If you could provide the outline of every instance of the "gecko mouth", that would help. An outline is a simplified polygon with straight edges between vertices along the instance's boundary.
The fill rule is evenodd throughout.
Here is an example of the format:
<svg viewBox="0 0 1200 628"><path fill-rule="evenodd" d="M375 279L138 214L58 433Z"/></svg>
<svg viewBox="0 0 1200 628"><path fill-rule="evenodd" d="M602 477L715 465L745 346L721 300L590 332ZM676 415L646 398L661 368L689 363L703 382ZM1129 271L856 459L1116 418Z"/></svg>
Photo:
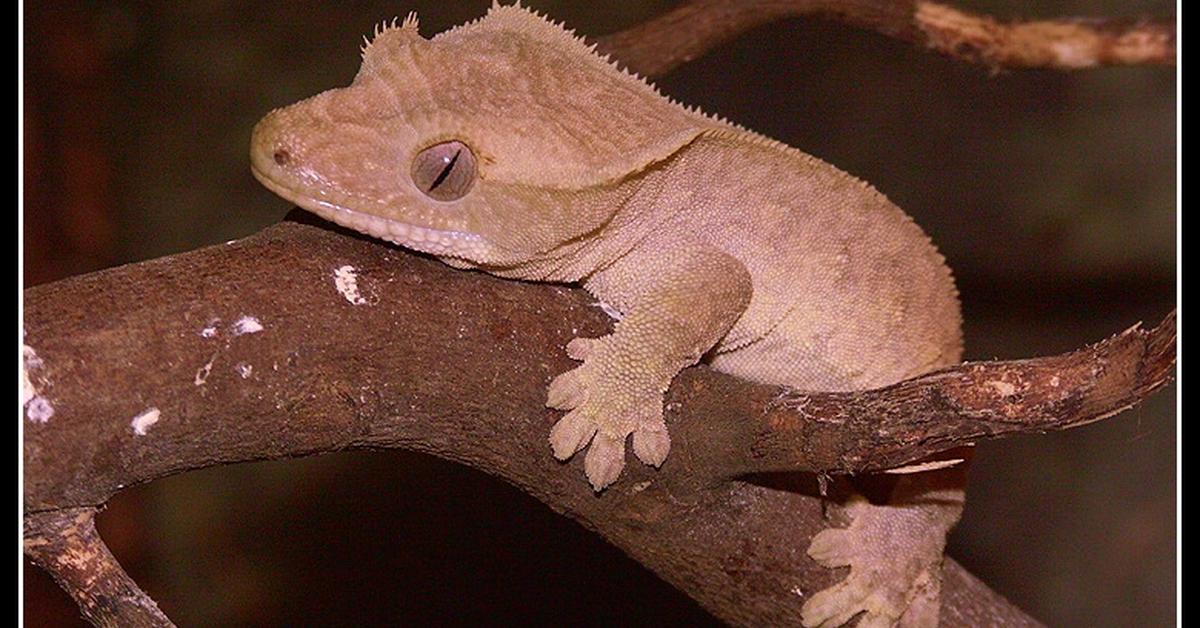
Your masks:
<svg viewBox="0 0 1200 628"><path fill-rule="evenodd" d="M480 236L462 231L432 229L398 221L351 209L337 203L300 193L267 172L252 160L251 170L256 179L272 192L290 202L325 219L358 232L408 248L436 255L458 257L470 260L485 248L485 243Z"/></svg>

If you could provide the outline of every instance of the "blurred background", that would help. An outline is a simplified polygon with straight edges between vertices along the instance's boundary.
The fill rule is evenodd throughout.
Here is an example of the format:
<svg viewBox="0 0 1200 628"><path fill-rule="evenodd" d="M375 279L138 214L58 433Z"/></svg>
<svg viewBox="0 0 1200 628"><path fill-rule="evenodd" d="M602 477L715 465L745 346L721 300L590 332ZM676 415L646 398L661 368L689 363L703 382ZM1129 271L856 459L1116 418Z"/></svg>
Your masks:
<svg viewBox="0 0 1200 628"><path fill-rule="evenodd" d="M1028 357L1070 350L1144 321L1153 326L1176 305L1176 69L1146 66L1070 73L1031 71L995 74L838 24L807 18L762 27L657 81L663 91L816 155L872 183L917 219L946 255L962 290L968 359ZM716 624L700 607L596 537L498 480L419 454L353 453L219 468L172 477L120 493L99 518L100 531L135 578L181 626L567 622L577 625ZM418 10L425 36L483 14L490 1L241 2L198 0L175 2L45 0L25 5L25 285L29 285L243 237L279 220L290 208L251 179L247 158L249 130L265 112L351 80L358 66L360 40L380 20ZM1175 385L1130 412L1070 432L985 443L976 457L965 518L951 538L949 553L987 583L1042 621L1055 626L1165 626L1174 624L1176 584ZM588 35L611 33L667 10L674 2L531 0L527 3ZM958 6L1006 17L1174 15L1172 1L961 1ZM83 626L74 605L39 568L25 564L25 621L28 626Z"/></svg>

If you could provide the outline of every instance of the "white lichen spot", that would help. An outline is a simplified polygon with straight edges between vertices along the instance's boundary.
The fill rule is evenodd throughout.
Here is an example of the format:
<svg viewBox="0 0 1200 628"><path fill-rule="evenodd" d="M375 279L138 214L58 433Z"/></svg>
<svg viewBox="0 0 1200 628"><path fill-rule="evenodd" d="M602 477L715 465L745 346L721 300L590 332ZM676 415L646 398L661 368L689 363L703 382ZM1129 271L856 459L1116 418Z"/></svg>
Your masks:
<svg viewBox="0 0 1200 628"><path fill-rule="evenodd" d="M20 397L22 406L26 404L37 395L37 390L29 376L27 362L22 364L21 375Z"/></svg>
<svg viewBox="0 0 1200 628"><path fill-rule="evenodd" d="M46 423L54 414L54 408L47 398L41 395L39 389L30 376L30 371L42 368L44 364L43 360L37 355L35 350L27 344L23 344L20 395L21 403L29 420L36 423Z"/></svg>
<svg viewBox="0 0 1200 628"><path fill-rule="evenodd" d="M334 280L337 291L350 303L356 305L366 304L367 300L361 296L358 288L356 269L350 265L344 265L334 270Z"/></svg>
<svg viewBox="0 0 1200 628"><path fill-rule="evenodd" d="M135 434L139 436L145 436L149 428L158 422L161 416L160 410L155 407L150 407L133 418L130 424Z"/></svg>
<svg viewBox="0 0 1200 628"><path fill-rule="evenodd" d="M1016 386L1008 382L997 380L993 380L986 383L997 391L1002 397L1007 397L1013 395L1016 391Z"/></svg>
<svg viewBox="0 0 1200 628"><path fill-rule="evenodd" d="M1052 377L1050 381L1050 386L1053 387L1058 387L1060 384L1060 379L1058 375Z"/></svg>
<svg viewBox="0 0 1200 628"><path fill-rule="evenodd" d="M213 338L217 336L218 332L218 327L219 319L214 321L200 331L199 335L204 338Z"/></svg>
<svg viewBox="0 0 1200 628"><path fill-rule="evenodd" d="M791 593L792 593L803 598L804 594L803 589L798 585L791 588Z"/></svg>
<svg viewBox="0 0 1200 628"><path fill-rule="evenodd" d="M215 353L207 363L200 368L196 373L194 380L194 385L199 386L204 385L211 371L216 355Z"/></svg>
<svg viewBox="0 0 1200 628"><path fill-rule="evenodd" d="M35 350L27 344L23 344L23 360L26 368L33 369L38 369L44 366L43 360L37 355Z"/></svg>
<svg viewBox="0 0 1200 628"><path fill-rule="evenodd" d="M643 491L650 486L651 482L652 481L646 480L634 484L631 488L631 492L635 493L639 493Z"/></svg>
<svg viewBox="0 0 1200 628"><path fill-rule="evenodd" d="M252 373L253 366L245 362L240 362L235 366L235 369L240 375L243 379L249 378Z"/></svg>
<svg viewBox="0 0 1200 628"><path fill-rule="evenodd" d="M29 375L29 370L42 368L43 364L41 358L37 355L34 349L27 344L23 344L23 356L21 374L21 402L23 406L36 396L38 395L38 391Z"/></svg>
<svg viewBox="0 0 1200 628"><path fill-rule="evenodd" d="M250 316L243 316L234 323L232 328L234 336L256 333L263 331L264 327L257 318Z"/></svg>
<svg viewBox="0 0 1200 628"><path fill-rule="evenodd" d="M25 406L27 418L31 421L37 423L47 423L53 415L55 411L51 403L45 397L39 396L34 396Z"/></svg>

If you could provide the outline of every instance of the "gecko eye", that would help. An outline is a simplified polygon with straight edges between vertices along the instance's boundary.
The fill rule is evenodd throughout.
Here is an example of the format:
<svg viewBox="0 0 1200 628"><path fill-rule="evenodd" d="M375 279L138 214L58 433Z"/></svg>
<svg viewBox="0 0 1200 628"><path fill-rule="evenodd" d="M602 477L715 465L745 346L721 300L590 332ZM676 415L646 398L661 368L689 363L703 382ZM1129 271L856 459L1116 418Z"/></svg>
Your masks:
<svg viewBox="0 0 1200 628"><path fill-rule="evenodd" d="M413 182L429 197L439 201L452 201L464 197L471 188L477 176L476 158L468 146L460 141L453 140L434 145L423 150L416 156L412 165L411 174Z"/></svg>

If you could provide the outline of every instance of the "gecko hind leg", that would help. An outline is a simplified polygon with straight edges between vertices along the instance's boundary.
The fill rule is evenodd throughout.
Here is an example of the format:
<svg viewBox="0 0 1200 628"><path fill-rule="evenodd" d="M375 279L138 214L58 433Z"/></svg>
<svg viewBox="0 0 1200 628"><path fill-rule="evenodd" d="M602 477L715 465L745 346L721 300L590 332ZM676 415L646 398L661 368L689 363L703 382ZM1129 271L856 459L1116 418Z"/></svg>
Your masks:
<svg viewBox="0 0 1200 628"><path fill-rule="evenodd" d="M844 580L815 594L802 608L802 625L811 628L833 628L844 624L863 612L859 627L933 627L938 623L942 566L946 535L960 517L964 501L965 471L962 464L957 467L900 477L887 504L876 505L857 495L848 500L842 511L850 520L848 527L827 529L814 536L807 553L819 563L829 568L849 567L850 571Z"/></svg>

